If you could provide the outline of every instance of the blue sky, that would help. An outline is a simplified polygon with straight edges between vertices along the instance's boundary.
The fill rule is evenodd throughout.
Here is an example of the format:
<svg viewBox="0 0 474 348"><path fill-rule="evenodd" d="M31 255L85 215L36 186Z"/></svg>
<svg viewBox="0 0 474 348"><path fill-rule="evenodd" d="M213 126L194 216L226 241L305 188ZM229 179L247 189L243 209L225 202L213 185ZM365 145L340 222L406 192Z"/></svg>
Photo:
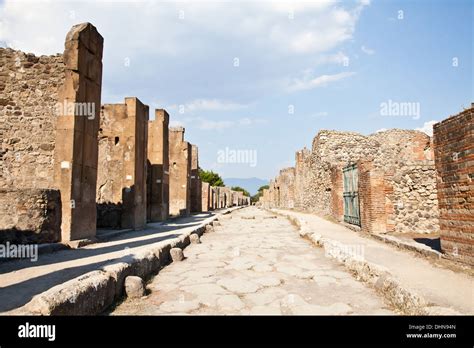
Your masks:
<svg viewBox="0 0 474 348"><path fill-rule="evenodd" d="M94 24L105 39L104 56L103 103L120 102L127 96L136 96L152 108L164 107L169 111L173 124L185 126L187 140L199 146L201 167L217 171L224 177L249 177L272 178L282 167L294 165L294 152L305 146L310 147L313 138L320 129L349 130L369 134L381 129L395 128L416 129L459 112L473 101L473 6L470 0L340 1L329 0L300 2L282 1L211 1L178 2L140 1L136 2L0 1L0 40L5 45L37 54L51 54L62 51L65 35L73 24L88 21ZM381 115L381 104L390 100L396 103L416 103L420 109L420 117ZM257 161L235 164L219 161L219 151L249 151Z"/></svg>

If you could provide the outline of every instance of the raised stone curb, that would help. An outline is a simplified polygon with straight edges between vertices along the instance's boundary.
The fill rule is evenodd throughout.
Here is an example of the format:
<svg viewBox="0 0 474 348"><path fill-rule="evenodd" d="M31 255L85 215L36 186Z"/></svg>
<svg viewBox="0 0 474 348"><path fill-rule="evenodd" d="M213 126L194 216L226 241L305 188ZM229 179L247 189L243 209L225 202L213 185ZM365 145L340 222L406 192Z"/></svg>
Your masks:
<svg viewBox="0 0 474 348"><path fill-rule="evenodd" d="M194 233L201 236L220 215L216 215L208 222L178 237L162 242L152 244L132 254L127 255L104 266L98 270L92 271L66 282L53 287L44 292L34 296L32 300L22 307L11 312L11 314L34 315L98 315L124 295L124 283L127 276L136 276L145 279L171 262L170 249L175 248L183 249L190 244L190 235ZM242 207L228 209L229 213Z"/></svg>
<svg viewBox="0 0 474 348"><path fill-rule="evenodd" d="M347 253L344 247L344 244L312 232L305 221L280 211L269 210L269 212L288 218L294 225L298 227L300 236L309 240L314 244L325 249L326 255L335 259L342 264L354 275L356 279L370 284L389 302L398 310L402 313L408 315L430 315L431 311L423 297L412 290L406 288L391 274L387 268L367 261L362 258ZM446 307L443 312L449 311L449 314L462 314Z"/></svg>
<svg viewBox="0 0 474 348"><path fill-rule="evenodd" d="M436 259L443 258L443 254L424 245L419 245L421 244L415 242L411 243L408 241L404 241L392 236L389 236L374 234L372 237L376 239L395 246L399 248L408 250L416 252L424 256L430 257Z"/></svg>

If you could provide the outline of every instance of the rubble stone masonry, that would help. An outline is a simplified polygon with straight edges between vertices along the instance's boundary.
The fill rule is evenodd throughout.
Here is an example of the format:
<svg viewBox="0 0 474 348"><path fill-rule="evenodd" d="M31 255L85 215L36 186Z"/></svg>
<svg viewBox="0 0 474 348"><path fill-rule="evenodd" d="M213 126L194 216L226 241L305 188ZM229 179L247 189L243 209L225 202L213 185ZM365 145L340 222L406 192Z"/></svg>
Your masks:
<svg viewBox="0 0 474 348"><path fill-rule="evenodd" d="M1 138L0 161L0 187L12 201L21 202L14 211L4 206L16 219L0 219L0 233L15 234L14 240L23 240L21 234L29 235L28 240L38 242L65 241L93 237L95 233L95 197L98 147L97 142L101 92L103 39L94 26L86 23L73 26L66 37L64 54L60 55L39 57L10 49L0 48L0 132ZM60 207L61 217L61 228L57 229L57 221L45 228L43 219L36 217L38 209L31 205L32 197L42 197L38 207L47 202L48 209L58 210L52 206ZM23 210L31 208L31 221L25 225ZM60 194L53 194L50 190L55 190ZM0 216L6 216L3 210Z"/></svg>
<svg viewBox="0 0 474 348"><path fill-rule="evenodd" d="M365 136L354 132L320 131L313 140L312 151L304 149L296 153L294 170L282 170L280 175L270 182L268 193L264 191L261 201L263 205L285 208L292 208L324 215L329 215L342 222L344 215L342 169L347 165L360 162L359 191L361 222L362 229L369 233L428 233L437 232L439 228L433 152L429 135L416 131L394 129Z"/></svg>
<svg viewBox="0 0 474 348"><path fill-rule="evenodd" d="M441 239L441 246L444 252L451 257L473 265L474 261L474 169L474 123L473 119L474 107L465 110L460 113L434 125L434 143L437 177L438 197L440 213Z"/></svg>

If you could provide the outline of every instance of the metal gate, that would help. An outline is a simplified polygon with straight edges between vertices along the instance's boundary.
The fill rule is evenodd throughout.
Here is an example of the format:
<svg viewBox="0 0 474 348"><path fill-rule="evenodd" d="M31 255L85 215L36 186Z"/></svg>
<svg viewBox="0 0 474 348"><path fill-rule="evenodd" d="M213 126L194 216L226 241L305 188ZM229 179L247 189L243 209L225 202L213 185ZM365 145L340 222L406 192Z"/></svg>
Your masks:
<svg viewBox="0 0 474 348"><path fill-rule="evenodd" d="M343 172L344 190L343 194L344 202L344 221L348 223L360 226L360 212L359 208L358 185L358 170L356 164L352 164L347 166L348 167L343 168Z"/></svg>

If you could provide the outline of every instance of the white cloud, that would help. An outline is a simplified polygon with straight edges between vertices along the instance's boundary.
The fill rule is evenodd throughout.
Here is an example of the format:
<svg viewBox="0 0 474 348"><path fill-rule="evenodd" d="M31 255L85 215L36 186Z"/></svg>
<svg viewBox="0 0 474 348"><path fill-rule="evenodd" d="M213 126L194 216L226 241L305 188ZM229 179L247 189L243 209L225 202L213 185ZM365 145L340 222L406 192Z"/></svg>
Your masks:
<svg viewBox="0 0 474 348"><path fill-rule="evenodd" d="M226 129L232 127L235 123L231 121L214 121L206 119L199 119L199 123L198 128L204 130L219 130Z"/></svg>
<svg viewBox="0 0 474 348"><path fill-rule="evenodd" d="M433 125L440 121L432 120L424 123L423 126L414 129L423 132L430 136L433 136Z"/></svg>
<svg viewBox="0 0 474 348"><path fill-rule="evenodd" d="M179 105L175 104L167 106L166 108L172 110L177 110L181 113L201 111L230 111L237 110L248 107L248 105L215 99L195 99L191 101L184 104Z"/></svg>
<svg viewBox="0 0 474 348"><path fill-rule="evenodd" d="M158 99L179 106L181 100L192 100L184 106L190 111L230 111L242 108L262 96L279 91L287 86L278 83L295 71L324 64L340 64L348 58L342 53L343 45L352 39L361 12L368 2L342 2L338 0L296 1L241 1L237 2L221 1L198 2L158 1L24 1L6 0L0 3L0 40L21 50L38 54L52 54L64 51L64 38L72 25L83 22L92 22L104 38L104 62L103 87L107 94L122 97L136 94L145 104ZM324 75L314 81L296 81L301 88L311 88L329 82L333 75ZM240 61L240 68L233 67L233 60L237 56ZM194 99L198 97L210 95L216 99ZM124 61L127 57L131 64L124 68ZM180 13L185 15L183 19L179 19Z"/></svg>
<svg viewBox="0 0 474 348"><path fill-rule="evenodd" d="M318 87L325 86L330 83L344 79L351 76L355 74L354 72L344 72L336 74L328 75L323 75L313 78L309 77L308 71L306 71L303 78L298 79L294 79L288 84L287 89L288 92L293 92L312 89Z"/></svg>
<svg viewBox="0 0 474 348"><path fill-rule="evenodd" d="M362 47L361 45L361 49L365 54L369 55L371 55L375 54L375 50L369 48L363 45Z"/></svg>
<svg viewBox="0 0 474 348"><path fill-rule="evenodd" d="M216 121L200 117L193 118L187 118L185 123L196 123L198 129L205 130L221 130L236 127L244 127L262 124L266 124L267 120L259 118L243 118L236 120L222 120Z"/></svg>
<svg viewBox="0 0 474 348"><path fill-rule="evenodd" d="M355 6L345 8L336 0L300 1L248 1L233 3L214 1L207 2L141 1L136 2L98 1L73 2L69 1L48 1L46 6L45 1L18 1L6 0L1 10L0 39L9 42L16 40L19 48L40 53L50 54L62 51L65 34L72 24L87 20L96 25L101 33L106 34L106 42L117 41L116 50L126 50L128 46L143 51L154 51L174 55L185 52L196 54L195 48L207 46L213 35L195 36L195 41L188 40L192 33L217 33L221 36L248 45L254 43L253 47L269 54L273 51L294 52L320 52L334 47L338 44L351 38L362 8L368 4L360 3ZM287 18L291 9L296 14L294 19ZM179 19L180 13L184 14L184 19ZM133 40L123 40L130 36Z"/></svg>

